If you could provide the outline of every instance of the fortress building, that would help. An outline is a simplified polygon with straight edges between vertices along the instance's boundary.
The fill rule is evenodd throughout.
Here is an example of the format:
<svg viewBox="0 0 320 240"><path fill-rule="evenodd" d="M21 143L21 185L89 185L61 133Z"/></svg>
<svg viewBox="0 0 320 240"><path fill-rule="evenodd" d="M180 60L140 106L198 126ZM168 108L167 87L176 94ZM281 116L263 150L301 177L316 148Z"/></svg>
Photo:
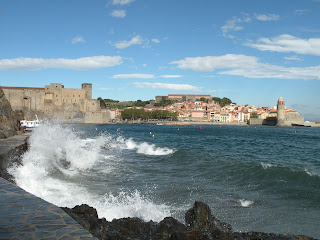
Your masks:
<svg viewBox="0 0 320 240"><path fill-rule="evenodd" d="M61 83L52 83L42 88L18 87L9 87L1 86L4 92L11 105L13 110L22 110L28 119L34 119L34 115L37 114L40 118L59 119L69 122L98 123L105 123L109 122L110 115L106 109L100 109L100 101L92 98L92 84L88 83L83 83L81 89L73 89L65 88Z"/></svg>
<svg viewBox="0 0 320 240"><path fill-rule="evenodd" d="M277 105L277 117L276 115L277 121L277 126L291 126L294 124L303 124L304 122L304 117L299 114L299 113L295 111L290 109L286 109L285 105L284 100L281 96L278 100Z"/></svg>

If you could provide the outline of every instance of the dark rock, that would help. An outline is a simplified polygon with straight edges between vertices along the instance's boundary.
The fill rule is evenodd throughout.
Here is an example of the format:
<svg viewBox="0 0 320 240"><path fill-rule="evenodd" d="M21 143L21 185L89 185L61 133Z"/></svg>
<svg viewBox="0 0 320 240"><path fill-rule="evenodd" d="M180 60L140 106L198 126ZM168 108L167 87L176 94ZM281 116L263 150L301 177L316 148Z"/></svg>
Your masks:
<svg viewBox="0 0 320 240"><path fill-rule="evenodd" d="M79 223L93 234L96 238L107 240L125 240L129 239L150 240L213 240L217 239L226 240L272 240L276 239L283 240L312 240L314 239L306 236L298 236L290 234L279 234L255 232L250 232L244 233L234 232L229 224L221 222L212 215L209 206L202 202L195 202L193 208L187 211L185 217L187 226L186 226L175 219L171 217L164 218L159 224L152 221L145 222L138 218L129 218L115 219L111 222L107 222L105 218L98 219L97 213L95 209L85 204L77 206L72 209L66 208L61 208L65 211Z"/></svg>
<svg viewBox="0 0 320 240"><path fill-rule="evenodd" d="M168 239L174 234L178 233L182 233L186 232L186 226L177 220L171 217L165 217L158 225L158 227L157 231L159 236L161 236L161 239Z"/></svg>
<svg viewBox="0 0 320 240"><path fill-rule="evenodd" d="M5 95L1 87L0 88L0 139L8 138L9 137L15 135L22 130L20 126L19 120L23 120L23 115L20 111L15 113L12 109L10 104Z"/></svg>
<svg viewBox="0 0 320 240"><path fill-rule="evenodd" d="M228 224L220 221L214 217L211 213L211 211L208 205L202 202L197 202L197 200L194 204L193 208L189 209L185 215L186 225L187 223L188 230L195 231L205 232L211 235L216 237L221 236L219 237L226 235L226 237L231 234L233 233L232 227Z"/></svg>
<svg viewBox="0 0 320 240"><path fill-rule="evenodd" d="M61 208L80 224L94 235L98 230L99 233L99 229L101 225L101 221L102 220L98 219L98 215L96 209L87 205L88 204L83 204L79 206L80 205L75 206L73 209L65 208Z"/></svg>
<svg viewBox="0 0 320 240"><path fill-rule="evenodd" d="M72 210L72 212L78 215L78 216L87 217L91 217L89 216L93 217L98 218L98 215L96 209L87 205L88 204L81 204L83 205L78 206L80 205L75 206Z"/></svg>

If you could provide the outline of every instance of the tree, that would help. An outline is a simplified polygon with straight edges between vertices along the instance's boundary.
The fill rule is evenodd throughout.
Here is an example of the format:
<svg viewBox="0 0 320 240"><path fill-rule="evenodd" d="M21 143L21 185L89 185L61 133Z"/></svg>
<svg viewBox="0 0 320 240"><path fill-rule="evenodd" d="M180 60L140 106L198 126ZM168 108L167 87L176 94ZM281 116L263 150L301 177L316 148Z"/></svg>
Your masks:
<svg viewBox="0 0 320 240"><path fill-rule="evenodd" d="M220 106L223 107L226 105L230 104L233 102L228 98L225 97L221 99Z"/></svg>
<svg viewBox="0 0 320 240"><path fill-rule="evenodd" d="M212 97L212 100L219 103L220 106L223 107L226 105L230 104L233 102L228 98L224 97L221 99L218 97Z"/></svg>
<svg viewBox="0 0 320 240"><path fill-rule="evenodd" d="M106 105L106 104L104 100L100 97L99 97L96 99L100 101L100 107L104 107L105 109Z"/></svg>
<svg viewBox="0 0 320 240"><path fill-rule="evenodd" d="M208 99L207 99L203 97L202 98L201 96L200 101L207 102L208 104Z"/></svg>
<svg viewBox="0 0 320 240"><path fill-rule="evenodd" d="M172 113L168 111L164 110L158 110L151 112L145 112L145 110L143 109L124 109L121 114L121 116L123 120L127 119L132 120L141 119L146 120L150 118L157 119L172 119L177 118L178 114L179 113L174 112Z"/></svg>
<svg viewBox="0 0 320 240"><path fill-rule="evenodd" d="M257 112L254 112L250 113L250 118L258 118L258 116Z"/></svg>

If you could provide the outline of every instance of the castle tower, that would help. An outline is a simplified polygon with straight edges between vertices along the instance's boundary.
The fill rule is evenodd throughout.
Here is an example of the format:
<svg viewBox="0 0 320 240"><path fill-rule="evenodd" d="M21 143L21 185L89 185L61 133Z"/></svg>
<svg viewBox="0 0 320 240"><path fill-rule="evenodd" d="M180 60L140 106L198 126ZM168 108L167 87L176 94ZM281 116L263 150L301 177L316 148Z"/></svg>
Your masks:
<svg viewBox="0 0 320 240"><path fill-rule="evenodd" d="M277 105L277 126L283 126L287 125L285 123L285 105L284 100L281 96L278 100Z"/></svg>
<svg viewBox="0 0 320 240"><path fill-rule="evenodd" d="M83 83L82 85L82 89L85 89L86 91L86 99L90 99L88 100L92 99L92 84L88 83Z"/></svg>

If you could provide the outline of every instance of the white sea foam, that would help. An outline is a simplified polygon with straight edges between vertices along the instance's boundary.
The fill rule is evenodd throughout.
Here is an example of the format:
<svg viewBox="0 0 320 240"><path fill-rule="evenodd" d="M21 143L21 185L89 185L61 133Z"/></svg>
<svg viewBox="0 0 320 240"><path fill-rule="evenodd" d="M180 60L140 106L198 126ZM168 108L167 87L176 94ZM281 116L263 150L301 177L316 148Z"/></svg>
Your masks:
<svg viewBox="0 0 320 240"><path fill-rule="evenodd" d="M266 169L277 166L275 165L261 162L261 165L263 169Z"/></svg>
<svg viewBox="0 0 320 240"><path fill-rule="evenodd" d="M252 201L244 199L240 199L239 201L242 207L247 207L251 206L254 202L255 201Z"/></svg>
<svg viewBox="0 0 320 240"><path fill-rule="evenodd" d="M11 175L14 176L16 183L27 191L43 199L56 205L70 208L76 205L85 203L97 209L99 217L104 217L108 220L121 217L140 217L146 221L152 220L157 221L161 220L166 216L170 216L170 207L163 204L157 204L143 195L142 193L136 190L132 192L108 193L108 185L98 193L90 190L92 186L86 186L81 183L81 176L95 177L90 175L92 169L107 178L112 170L117 171L117 156L116 152L119 151L119 146L125 146L124 149L135 149L138 151L139 147L144 146L146 152L150 151L155 154L160 155L168 150L164 148L157 148L153 145L136 143L131 139L127 139L121 138L107 134L101 135L95 138L88 139L84 139L80 137L71 130L58 124L47 123L34 130L30 138L30 149L22 156L22 165L13 167L8 170Z"/></svg>
<svg viewBox="0 0 320 240"><path fill-rule="evenodd" d="M132 138L126 139L122 138L124 137L120 137L116 140L123 145L119 146L123 148L122 149L136 150L136 153L147 155L161 156L162 155L169 155L175 152L175 151L176 150L165 147L164 148L160 147L156 147L156 145L145 142L139 143L135 142Z"/></svg>
<svg viewBox="0 0 320 240"><path fill-rule="evenodd" d="M110 221L115 218L121 218L125 217L130 216L138 217L147 221L151 219L155 221L160 221L164 218L170 215L170 209L167 205L163 204L155 204L150 200L143 196L141 194L138 190L133 191L135 192L130 193L122 191L116 195L110 193L105 195L103 198L102 205L98 205L97 207L99 215L106 217L106 219Z"/></svg>
<svg viewBox="0 0 320 240"><path fill-rule="evenodd" d="M319 176L316 174L311 172L307 169L303 170L310 176L312 177L315 176Z"/></svg>
<svg viewBox="0 0 320 240"><path fill-rule="evenodd" d="M141 153L147 155L168 155L174 153L174 150L167 148L163 148L157 147L153 144L149 144L145 142L143 142L138 146L137 153Z"/></svg>

